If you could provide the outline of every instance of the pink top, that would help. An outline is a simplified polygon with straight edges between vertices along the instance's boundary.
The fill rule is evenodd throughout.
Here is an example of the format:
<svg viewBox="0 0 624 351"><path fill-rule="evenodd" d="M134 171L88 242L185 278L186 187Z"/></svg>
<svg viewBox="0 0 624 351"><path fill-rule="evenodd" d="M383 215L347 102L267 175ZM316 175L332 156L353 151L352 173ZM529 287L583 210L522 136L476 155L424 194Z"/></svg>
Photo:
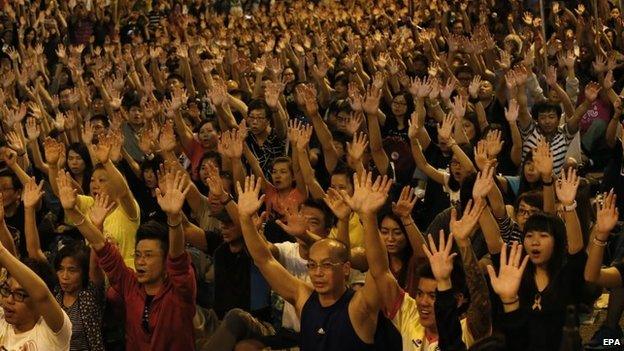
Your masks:
<svg viewBox="0 0 624 351"><path fill-rule="evenodd" d="M265 201L266 206L269 213L273 211L281 215L285 215L287 208L297 209L305 200L304 195L296 188L291 189L286 197L280 197L277 188L270 184L267 184L265 191L266 196Z"/></svg>

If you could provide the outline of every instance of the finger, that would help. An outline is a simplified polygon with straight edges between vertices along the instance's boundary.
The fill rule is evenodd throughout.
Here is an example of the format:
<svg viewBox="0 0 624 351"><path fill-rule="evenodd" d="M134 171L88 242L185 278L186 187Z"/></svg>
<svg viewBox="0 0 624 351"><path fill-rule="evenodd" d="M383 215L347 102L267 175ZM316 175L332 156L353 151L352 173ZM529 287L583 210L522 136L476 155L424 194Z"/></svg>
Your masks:
<svg viewBox="0 0 624 351"><path fill-rule="evenodd" d="M436 253L438 252L432 235L430 234L428 234L428 237L429 247L432 253Z"/></svg>
<svg viewBox="0 0 624 351"><path fill-rule="evenodd" d="M487 265L487 272L490 279L490 281L492 284L493 286L493 283L497 278L495 271L492 265Z"/></svg>
<svg viewBox="0 0 624 351"><path fill-rule="evenodd" d="M503 243L501 250L499 264L500 267L507 265L507 244L505 243Z"/></svg>
<svg viewBox="0 0 624 351"><path fill-rule="evenodd" d="M449 235L448 240L446 244L445 251L446 254L449 255L452 249L453 245L453 238L454 238L452 233L450 234Z"/></svg>
<svg viewBox="0 0 624 351"><path fill-rule="evenodd" d="M423 250L425 254L428 259L432 259L431 258L433 255L431 251L429 249L426 244L422 244Z"/></svg>
<svg viewBox="0 0 624 351"><path fill-rule="evenodd" d="M522 261L522 264L520 266L520 272L523 273L526 268L527 265L529 260L529 256L527 254Z"/></svg>

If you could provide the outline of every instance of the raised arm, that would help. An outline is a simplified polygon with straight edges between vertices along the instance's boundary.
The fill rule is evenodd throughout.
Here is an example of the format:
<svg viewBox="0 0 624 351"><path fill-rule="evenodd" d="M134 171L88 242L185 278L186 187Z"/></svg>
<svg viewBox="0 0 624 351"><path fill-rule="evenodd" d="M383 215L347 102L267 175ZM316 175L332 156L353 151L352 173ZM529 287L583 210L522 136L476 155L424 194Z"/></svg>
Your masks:
<svg viewBox="0 0 624 351"><path fill-rule="evenodd" d="M485 208L480 214L478 221L480 227L482 231L488 248L488 252L492 254L499 254L503 242L501 238L501 234L500 229L492 213L489 208L484 206ZM476 180L473 187L472 197L476 204L486 204L485 199L495 186L493 177L495 169L492 167L486 167L483 171L478 173Z"/></svg>
<svg viewBox="0 0 624 351"><path fill-rule="evenodd" d="M533 156L534 166L540 175L543 187L543 211L554 215L556 214L555 201L555 193L553 183L553 158L550 146L545 140L541 139L538 142L537 146L533 151Z"/></svg>
<svg viewBox="0 0 624 351"><path fill-rule="evenodd" d="M584 248L581 228L578 216L576 210L576 195L579 183L579 179L574 168L570 167L568 170L567 175L563 170L555 188L557 196L563 208L563 219L565 223L568 248L568 254L571 255L576 254Z"/></svg>
<svg viewBox="0 0 624 351"><path fill-rule="evenodd" d="M505 118L509 124L511 135L512 142L511 155L511 159L513 163L517 166L521 165L522 149L522 137L517 123L519 111L519 107L518 103L516 99L510 99L508 102L508 106L505 110Z"/></svg>
<svg viewBox="0 0 624 351"><path fill-rule="evenodd" d="M341 194L343 198L351 208L360 216L364 229L364 241L366 249L366 256L369 266L369 272L372 276L376 285L378 294L381 299L381 305L387 311L392 311L401 293L401 288L391 272L389 266L389 261L386 249L379 234L376 214L386 201L391 182L385 177L378 177L373 184L372 173L364 172L354 175L354 192L353 196L348 196L344 190Z"/></svg>
<svg viewBox="0 0 624 351"><path fill-rule="evenodd" d="M312 287L290 274L272 255L264 239L259 234L254 224L252 217L260 207L264 199L264 195L259 197L261 185L261 180L257 179L253 176L246 177L244 187L238 182L237 189L239 195L238 202L238 209L241 227L246 246L256 265L271 287L274 290L284 299L296 307L299 314L305 302L312 292Z"/></svg>
<svg viewBox="0 0 624 351"><path fill-rule="evenodd" d="M156 188L156 194L157 200L160 207L167 215L167 224L169 227L169 250L168 254L170 258L174 259L185 253L184 244L184 232L182 224L183 220L182 207L184 203L186 195L190 188L182 171L177 171L176 173L168 172L165 174L164 189Z"/></svg>
<svg viewBox="0 0 624 351"><path fill-rule="evenodd" d="M390 161L384 149L379 120L379 102L381 95L381 91L378 87L371 86L368 91L362 105L364 111L367 117L368 133L370 144L371 156L379 172L384 175L386 174Z"/></svg>
<svg viewBox="0 0 624 351"><path fill-rule="evenodd" d="M41 249L38 230L37 228L36 209L40 202L43 195L43 182L37 184L34 178L31 178L29 182L25 185L22 200L24 204L25 218L25 234L28 256L39 261L47 262L47 259Z"/></svg>
<svg viewBox="0 0 624 351"><path fill-rule="evenodd" d="M393 213L399 217L406 230L408 239L411 246L416 257L423 258L425 257L424 251L422 250L423 246L426 242L420 230L416 225L412 216L412 210L418 199L414 193L414 188L407 186L405 186L402 190L399 198L397 202L393 202L392 207Z"/></svg>
<svg viewBox="0 0 624 351"><path fill-rule="evenodd" d="M601 88L599 84L594 82L589 82L585 87L584 94L585 92L585 99L576 109L574 113L571 117L567 119L566 124L568 133L572 134L576 133L579 129L579 125L580 121L587 111L593 102L597 98Z"/></svg>
<svg viewBox="0 0 624 351"><path fill-rule="evenodd" d="M93 249L97 251L103 248L105 244L105 238L101 231L90 222L77 208L77 191L72 186L69 174L62 170L59 170L57 177L59 193L59 199L67 217L78 229L87 240Z"/></svg>
<svg viewBox="0 0 624 351"><path fill-rule="evenodd" d="M304 86L302 87L298 87L298 93L303 97L306 116L311 120L313 125L315 134L320 142L324 157L325 157L325 166L329 172L333 172L338 160L338 155L333 142L333 138L331 132L319 113L315 90L311 87Z"/></svg>
<svg viewBox="0 0 624 351"><path fill-rule="evenodd" d="M487 284L480 269L470 240L470 236L474 231L477 222L481 222L480 218L485 207L485 202L481 198L474 203L474 207L470 202L464 211L461 220L457 220L457 213L455 209L451 209L451 215L450 228L452 236L456 240L462 259L464 270L466 274L466 282L470 295L470 304L467 313L467 320L470 331L476 341L490 335L492 327L491 312L491 307L489 297L489 292Z"/></svg>
<svg viewBox="0 0 624 351"><path fill-rule="evenodd" d="M53 295L41 278L7 250L3 245L0 245L0 265L6 268L10 276L18 282L28 295L33 307L43 318L46 324L49 326L53 333L59 333L63 327L70 328L65 323L65 314ZM67 334L70 334L69 329Z"/></svg>
<svg viewBox="0 0 624 351"><path fill-rule="evenodd" d="M610 234L617 223L618 219L618 211L616 201L616 194L611 190L607 195L605 192L603 203L598 203L597 219L592 232L588 250L588 257L585 268L584 275L585 280L603 287L608 288L619 287L623 285L623 278L620 273L615 267L601 268L603 260L604 249L607 245Z"/></svg>
<svg viewBox="0 0 624 351"><path fill-rule="evenodd" d="M95 156L98 162L104 165L104 167L108 175L109 188L111 192L110 196L116 200L130 219L137 219L139 216L139 210L133 195L124 177L113 163L110 157L114 142L110 136L101 136L98 145L93 147Z"/></svg>

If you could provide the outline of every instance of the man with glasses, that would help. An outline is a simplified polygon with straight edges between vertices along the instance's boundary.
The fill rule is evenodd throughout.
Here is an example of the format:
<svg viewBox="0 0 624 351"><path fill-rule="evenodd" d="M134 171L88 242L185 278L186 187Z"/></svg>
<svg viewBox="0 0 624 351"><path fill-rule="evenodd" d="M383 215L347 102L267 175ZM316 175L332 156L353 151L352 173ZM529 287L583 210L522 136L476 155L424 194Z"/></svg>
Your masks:
<svg viewBox="0 0 624 351"><path fill-rule="evenodd" d="M312 283L304 282L291 274L274 258L264 239L259 235L252 219L262 204L262 197L259 198L260 182L253 177L246 177L244 189L238 184L239 199L238 206L241 227L246 244L256 264L273 289L278 294L295 307L297 313L301 318L300 350L373 350L380 346L380 338L384 329L379 327L388 325L388 321L379 312L379 298L376 287L371 278L367 277L364 285L356 292L348 288L346 279L350 272L349 252L345 244L337 240L325 238L315 242L310 248L308 261L306 265ZM375 186L379 192L388 192L391 183L385 177L383 182L377 182ZM385 343L383 349L392 350L393 345Z"/></svg>
<svg viewBox="0 0 624 351"><path fill-rule="evenodd" d="M273 160L279 157L286 156L286 121L280 118L278 112L272 112L268 105L262 100L252 100L249 104L247 117L245 119L250 133L247 139L247 145L251 151L256 157L267 179L270 179ZM270 120L273 116L273 127Z"/></svg>
<svg viewBox="0 0 624 351"><path fill-rule="evenodd" d="M55 284L50 279L56 275L47 263L29 259L20 262L4 245L0 243L0 266L6 268L8 272L8 277L0 287L0 300L2 307L0 314L0 346L9 350L69 350L72 329L72 325L67 315L62 309L49 289Z"/></svg>
<svg viewBox="0 0 624 351"><path fill-rule="evenodd" d="M194 339L192 321L195 311L196 283L189 254L185 251L182 207L189 187L183 179L182 172L164 174L164 184L156 190L158 204L167 215L168 232L162 224L152 221L141 225L137 231L134 261L137 274L127 267L117 248L107 241L104 236L78 209L76 192L72 187L69 175L61 171L58 178L59 197L66 214L89 242L99 258L99 265L105 272L113 289L123 298L125 310L126 342L126 350L151 350L155 351L182 350L194 350Z"/></svg>

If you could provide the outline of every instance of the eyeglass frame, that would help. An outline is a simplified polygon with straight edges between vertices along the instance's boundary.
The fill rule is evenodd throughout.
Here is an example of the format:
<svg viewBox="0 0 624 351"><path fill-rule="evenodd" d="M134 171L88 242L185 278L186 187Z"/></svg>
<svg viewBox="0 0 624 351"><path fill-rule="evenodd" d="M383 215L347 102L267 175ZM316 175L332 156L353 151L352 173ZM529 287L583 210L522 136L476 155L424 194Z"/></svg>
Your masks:
<svg viewBox="0 0 624 351"><path fill-rule="evenodd" d="M29 293L24 292L11 290L7 282L3 283L5 284L0 285L0 295L5 298L10 298L8 297L12 296L14 301L19 302L24 302L26 298L30 297Z"/></svg>

